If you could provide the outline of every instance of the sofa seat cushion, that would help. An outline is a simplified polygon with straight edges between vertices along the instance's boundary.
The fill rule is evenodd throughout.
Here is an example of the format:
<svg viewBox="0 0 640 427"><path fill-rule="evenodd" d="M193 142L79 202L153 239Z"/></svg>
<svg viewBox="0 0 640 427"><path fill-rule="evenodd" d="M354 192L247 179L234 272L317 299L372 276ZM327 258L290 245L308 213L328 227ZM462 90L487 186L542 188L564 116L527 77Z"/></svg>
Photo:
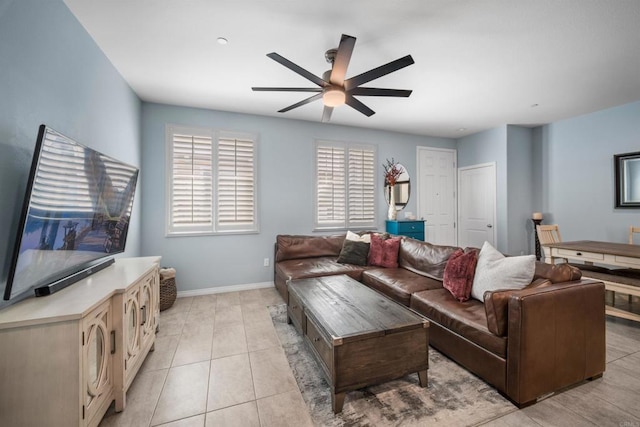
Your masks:
<svg viewBox="0 0 640 427"><path fill-rule="evenodd" d="M437 323L492 353L506 359L507 343L507 338L494 335L487 327L487 319L484 304L479 301L473 299L463 302L457 301L445 288L414 293L411 298L410 307Z"/></svg>
<svg viewBox="0 0 640 427"><path fill-rule="evenodd" d="M337 257L333 256L327 257L319 257L292 259L281 261L276 264L276 274L288 281L289 280L333 275L346 274L358 281L361 281L362 273L368 267L349 264L342 264L337 262Z"/></svg>
<svg viewBox="0 0 640 427"><path fill-rule="evenodd" d="M384 294L392 299L405 305L409 306L411 294L430 289L438 289L442 288L442 282L423 276L418 275L402 268L372 268L362 273L362 283Z"/></svg>

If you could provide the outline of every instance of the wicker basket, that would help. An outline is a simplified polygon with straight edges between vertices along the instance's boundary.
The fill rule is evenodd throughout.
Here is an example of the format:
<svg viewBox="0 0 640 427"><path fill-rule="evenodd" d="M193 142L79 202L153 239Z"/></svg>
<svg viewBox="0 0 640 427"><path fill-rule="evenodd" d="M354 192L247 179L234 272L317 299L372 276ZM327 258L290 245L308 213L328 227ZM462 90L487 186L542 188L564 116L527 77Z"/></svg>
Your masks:
<svg viewBox="0 0 640 427"><path fill-rule="evenodd" d="M171 307L175 301L177 295L177 291L176 286L175 277L172 277L164 279L161 274L160 287L159 293L160 295L160 311L163 311Z"/></svg>

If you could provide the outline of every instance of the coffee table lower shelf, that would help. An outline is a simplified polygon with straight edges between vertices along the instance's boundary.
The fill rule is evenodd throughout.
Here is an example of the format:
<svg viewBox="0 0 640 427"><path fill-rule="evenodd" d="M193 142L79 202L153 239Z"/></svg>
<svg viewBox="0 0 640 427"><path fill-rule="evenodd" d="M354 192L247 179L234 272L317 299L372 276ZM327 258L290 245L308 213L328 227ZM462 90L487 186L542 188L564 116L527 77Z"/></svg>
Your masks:
<svg viewBox="0 0 640 427"><path fill-rule="evenodd" d="M417 371L421 387L426 387L428 380L428 321L407 309L346 276L331 276L331 281L324 278L296 280L289 283L288 319L303 336L307 345L318 362L332 392L332 408L335 414L342 411L346 392L396 379ZM335 336L336 323L361 330L344 336ZM343 285L348 285L349 294L342 293ZM381 313L388 315L386 319L381 319ZM330 313L332 306L336 310Z"/></svg>

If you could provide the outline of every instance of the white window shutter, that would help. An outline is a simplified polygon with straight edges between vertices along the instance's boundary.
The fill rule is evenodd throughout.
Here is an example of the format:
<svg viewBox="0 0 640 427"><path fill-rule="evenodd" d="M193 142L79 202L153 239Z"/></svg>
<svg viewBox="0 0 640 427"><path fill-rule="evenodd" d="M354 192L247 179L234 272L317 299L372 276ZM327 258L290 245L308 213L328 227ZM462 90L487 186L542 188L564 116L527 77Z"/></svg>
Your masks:
<svg viewBox="0 0 640 427"><path fill-rule="evenodd" d="M169 232L201 232L212 231L212 222L213 204L212 191L213 187L212 172L213 159L212 161L212 136L204 134L195 134L191 132L182 132L176 129L171 135L171 148L170 217Z"/></svg>
<svg viewBox="0 0 640 427"><path fill-rule="evenodd" d="M368 148L350 147L348 153L348 169L349 173L348 188L348 197L349 203L348 210L349 214L348 221L349 226L375 226L375 150Z"/></svg>
<svg viewBox="0 0 640 427"><path fill-rule="evenodd" d="M316 222L317 227L345 227L346 221L346 184L345 161L345 147L332 144L319 143L316 147L316 179L317 183L316 194Z"/></svg>
<svg viewBox="0 0 640 427"><path fill-rule="evenodd" d="M256 211L256 194L255 141L251 138L235 138L221 135L218 140L217 173L217 229L221 231L248 231L257 230Z"/></svg>

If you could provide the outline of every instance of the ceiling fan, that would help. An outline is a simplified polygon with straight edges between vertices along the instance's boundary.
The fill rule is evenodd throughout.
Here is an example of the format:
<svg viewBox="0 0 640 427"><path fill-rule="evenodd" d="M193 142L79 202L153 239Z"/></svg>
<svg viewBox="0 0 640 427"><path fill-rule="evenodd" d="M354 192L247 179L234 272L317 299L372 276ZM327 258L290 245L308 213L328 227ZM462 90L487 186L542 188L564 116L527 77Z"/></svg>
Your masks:
<svg viewBox="0 0 640 427"><path fill-rule="evenodd" d="M338 48L328 50L325 54L325 58L332 66L331 70L326 71L321 78L274 52L267 54L267 56L317 85L317 88L281 87L252 87L253 91L311 92L317 93L303 100L278 111L283 113L319 99L323 99L324 109L322 118L323 122L329 121L334 107L346 104L369 117L376 113L360 101L355 96L409 97L413 90L388 89L361 87L361 85L408 66L414 64L413 58L409 55L383 65L353 77L345 79L348 66L354 49L356 38L348 35L343 34Z"/></svg>

